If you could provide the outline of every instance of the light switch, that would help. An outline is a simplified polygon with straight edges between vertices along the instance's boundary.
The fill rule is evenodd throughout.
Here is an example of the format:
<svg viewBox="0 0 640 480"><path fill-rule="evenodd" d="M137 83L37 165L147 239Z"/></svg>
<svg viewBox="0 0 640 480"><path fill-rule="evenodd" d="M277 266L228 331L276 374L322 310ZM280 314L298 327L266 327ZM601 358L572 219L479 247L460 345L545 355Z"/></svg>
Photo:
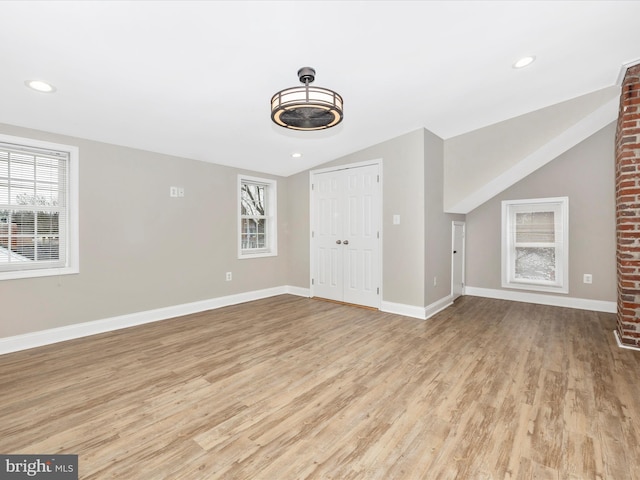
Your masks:
<svg viewBox="0 0 640 480"><path fill-rule="evenodd" d="M393 217L393 224L395 225L399 225L400 223L400 215L396 214L394 214Z"/></svg>

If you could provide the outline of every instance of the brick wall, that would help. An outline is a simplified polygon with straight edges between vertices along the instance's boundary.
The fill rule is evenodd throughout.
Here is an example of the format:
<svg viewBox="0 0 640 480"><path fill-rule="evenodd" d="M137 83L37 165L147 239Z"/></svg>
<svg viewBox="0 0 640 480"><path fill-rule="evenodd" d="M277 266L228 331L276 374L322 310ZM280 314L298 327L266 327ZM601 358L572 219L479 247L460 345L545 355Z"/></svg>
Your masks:
<svg viewBox="0 0 640 480"><path fill-rule="evenodd" d="M640 64L628 68L622 85L616 137L616 229L617 245L616 249L618 286L617 327L618 335L622 343L629 346L640 347Z"/></svg>

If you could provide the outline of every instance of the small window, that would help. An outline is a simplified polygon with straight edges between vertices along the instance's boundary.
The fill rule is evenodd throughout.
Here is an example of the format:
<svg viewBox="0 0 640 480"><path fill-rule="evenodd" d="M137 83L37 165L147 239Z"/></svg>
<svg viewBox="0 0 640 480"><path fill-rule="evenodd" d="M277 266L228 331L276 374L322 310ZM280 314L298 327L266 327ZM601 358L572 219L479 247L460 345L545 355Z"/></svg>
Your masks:
<svg viewBox="0 0 640 480"><path fill-rule="evenodd" d="M562 293L568 293L568 197L507 201L502 201L502 286L506 288L515 288Z"/></svg>
<svg viewBox="0 0 640 480"><path fill-rule="evenodd" d="M251 258L277 255L277 232L276 213L277 209L276 202L277 195L276 188L276 181L247 176L239 175L239 258Z"/></svg>
<svg viewBox="0 0 640 480"><path fill-rule="evenodd" d="M0 279L7 279L78 273L77 176L77 148L27 139L0 135Z"/></svg>

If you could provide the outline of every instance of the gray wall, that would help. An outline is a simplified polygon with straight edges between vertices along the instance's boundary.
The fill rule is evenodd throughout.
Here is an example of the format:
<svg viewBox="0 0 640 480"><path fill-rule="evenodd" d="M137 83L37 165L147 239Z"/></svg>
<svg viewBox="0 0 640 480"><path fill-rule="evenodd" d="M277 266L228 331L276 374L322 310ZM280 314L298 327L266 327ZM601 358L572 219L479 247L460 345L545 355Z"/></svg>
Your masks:
<svg viewBox="0 0 640 480"><path fill-rule="evenodd" d="M420 129L373 146L317 167L322 168L371 160L383 159L383 301L421 307L428 305L449 295L451 291L451 221L463 220L464 216L443 213L443 160L444 140L424 129ZM302 287L309 287L309 171L288 178L291 198L296 198L296 205L290 206L290 223L295 226L290 238L290 262L296 267L291 269L290 284ZM393 215L400 215L401 221L399 225L393 225ZM437 286L433 286L433 277L437 277Z"/></svg>
<svg viewBox="0 0 640 480"><path fill-rule="evenodd" d="M501 290L501 200L507 200L564 196L569 196L569 296L595 300L616 301L614 159L615 124L613 123L466 215L466 282L468 286ZM584 284L582 278L585 273L593 274L593 284Z"/></svg>
<svg viewBox="0 0 640 480"><path fill-rule="evenodd" d="M309 175L308 171L287 177L289 202L287 211L288 215L288 227L287 231L289 248L288 255L288 279L289 285L305 288L310 288L310 208Z"/></svg>
<svg viewBox="0 0 640 480"><path fill-rule="evenodd" d="M217 165L0 124L0 133L79 146L80 155L80 275L0 281L0 337L4 337L234 294L285 285L309 288L309 171L285 179ZM567 195L570 199L570 297L615 301L615 234L613 178L613 140L616 127L612 124L467 215L466 280L469 286L500 289L500 202L504 199L535 198ZM450 291L451 222L465 217L442 213L444 141L422 128L330 162L318 168L377 159L383 159L383 301L422 307L447 296ZM237 173L244 173L278 179L278 257L237 260L236 213ZM185 198L169 198L168 191L171 184L185 188ZM582 273L593 274L593 285L582 284ZM393 214L401 215L401 225L392 225ZM225 282L224 273L233 271L233 281ZM433 287L433 276L438 277L438 285Z"/></svg>
<svg viewBox="0 0 640 480"><path fill-rule="evenodd" d="M383 300L413 306L424 306L424 239L425 226L424 197L424 130L420 129L316 167L322 168L379 159L383 159ZM290 279L293 285L309 288L309 171L288 178L292 196L294 190L297 205L290 207L290 224L295 226L290 233L291 263L296 266ZM393 214L401 215L401 223L397 226L392 224Z"/></svg>
<svg viewBox="0 0 640 480"><path fill-rule="evenodd" d="M444 148L445 142L439 137L424 129L424 157L425 167L424 171L425 207L426 218L425 223L425 307L451 294L452 230L452 221L457 220L463 221L466 216L462 215L444 213L443 205L444 173ZM434 278L438 279L434 286Z"/></svg>
<svg viewBox="0 0 640 480"><path fill-rule="evenodd" d="M14 335L229 295L287 284L288 257L287 186L289 180L212 164L0 124L0 133L78 146L80 179L80 273L76 275L0 281L0 338ZM237 173L245 173L278 179L279 256L275 257L237 260ZM169 198L169 189L172 185L185 187L185 198ZM233 272L233 281L225 282L226 271Z"/></svg>

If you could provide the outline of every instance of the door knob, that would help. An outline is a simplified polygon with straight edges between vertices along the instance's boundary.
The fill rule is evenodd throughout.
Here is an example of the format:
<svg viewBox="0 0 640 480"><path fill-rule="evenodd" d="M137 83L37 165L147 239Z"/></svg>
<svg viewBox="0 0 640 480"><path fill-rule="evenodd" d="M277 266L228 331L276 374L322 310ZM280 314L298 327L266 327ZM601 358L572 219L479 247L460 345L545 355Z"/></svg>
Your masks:
<svg viewBox="0 0 640 480"><path fill-rule="evenodd" d="M336 244L338 244L338 245L342 243L341 240L336 240Z"/></svg>
<svg viewBox="0 0 640 480"><path fill-rule="evenodd" d="M455 250L452 252L455 254L458 252Z"/></svg>
<svg viewBox="0 0 640 480"><path fill-rule="evenodd" d="M343 242L346 246L347 244L348 246L349 242L348 240L344 240L344 242Z"/></svg>

